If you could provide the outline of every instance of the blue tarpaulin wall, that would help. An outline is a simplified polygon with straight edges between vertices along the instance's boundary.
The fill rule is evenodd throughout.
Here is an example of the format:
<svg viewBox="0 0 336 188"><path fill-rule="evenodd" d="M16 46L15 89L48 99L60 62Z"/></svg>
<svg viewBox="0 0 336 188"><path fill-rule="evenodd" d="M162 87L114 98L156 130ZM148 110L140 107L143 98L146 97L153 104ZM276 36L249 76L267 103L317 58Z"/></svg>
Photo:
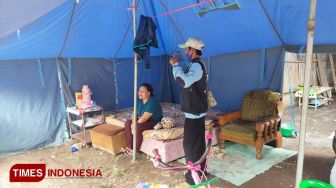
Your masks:
<svg viewBox="0 0 336 188"><path fill-rule="evenodd" d="M241 109L243 97L247 91L255 89L271 89L280 92L282 84L282 77L283 63L282 54L283 52L280 47L266 50L265 55L265 62L261 61L262 57L260 51L254 51L211 57L209 62L210 62L210 80L209 85L214 94L219 105L215 107L226 112L230 112ZM264 66L260 65L264 64Z"/></svg>
<svg viewBox="0 0 336 188"><path fill-rule="evenodd" d="M44 76L43 81L46 85L42 86L42 81L39 75L39 70L37 61L29 61L14 62L0 62L0 77L1 81L0 88L1 92L0 107L0 153L4 153L15 152L43 146L50 144L59 144L65 142L66 134L62 114L59 84L57 78L56 62L43 62L43 72Z"/></svg>
<svg viewBox="0 0 336 188"><path fill-rule="evenodd" d="M114 74L114 70L112 62L100 59L72 59L68 61L67 59L63 59L59 61L61 65L62 75L63 90L65 94L65 103L67 104L74 103L75 100L74 97L75 92L81 92L83 85L89 85L92 92L92 97L97 104L104 104L104 110L109 111L113 110L116 106L115 99L115 89Z"/></svg>
<svg viewBox="0 0 336 188"><path fill-rule="evenodd" d="M38 147L61 144L67 141L64 111L65 105L73 101L74 92L81 90L83 84L88 84L92 90L94 101L108 110L133 106L133 63L132 56L133 34L131 8L131 0L117 1L95 0L51 0L47 3L42 0L37 0L33 2L17 0L1 0L0 5L0 110L0 153L4 154L27 150ZM164 16L159 15L199 2L195 0L186 1L174 0L140 0L138 1L137 15L155 16L154 21L158 25L157 34L159 49L151 49L151 69L146 71L141 63L139 67L139 84L146 82L153 84L156 96L163 102L179 102L179 89L171 76L171 68L168 64L169 55L177 49L177 45L191 36L201 38L206 44L203 56L209 72L209 85L219 103L218 109L227 112L236 110L240 108L243 96L249 89L268 88L280 92L282 85L283 61L283 47L297 47L306 44L307 23L309 10L309 1L291 0L238 0L242 9L235 11L212 11L200 18L197 14L199 6ZM315 44L319 46L333 46L336 42L336 17L332 16L336 2L332 0L318 1L316 22Z"/></svg>
<svg viewBox="0 0 336 188"><path fill-rule="evenodd" d="M105 110L110 111L114 109L133 106L133 59L119 59L114 61L103 59L71 59L70 64L68 59L41 60L41 67L37 60L28 60L6 61L0 63L1 70L0 79L4 81L1 86L1 112L0 117L2 121L0 135L0 153L6 153L32 149L32 148L44 146L48 143L54 145L60 144L66 141L65 120L62 116L63 109L59 81L57 73L57 63L60 67L60 79L63 87L64 103L68 104L74 101L74 93L81 90L83 84L88 84L93 92L93 98L96 103L103 106ZM213 92L219 104L216 108L223 111L228 112L240 109L242 99L245 92L257 88L269 88L279 92L281 87L282 73L281 48L267 49L264 69L260 69L261 60L261 54L260 50L203 58L208 68L209 78L209 87ZM139 84L147 82L153 84L155 96L162 102L172 102L179 103L180 96L179 89L172 76L167 56L157 56L151 58L152 64L151 69L145 70L143 64L139 64ZM264 78L260 79L263 71Z"/></svg>

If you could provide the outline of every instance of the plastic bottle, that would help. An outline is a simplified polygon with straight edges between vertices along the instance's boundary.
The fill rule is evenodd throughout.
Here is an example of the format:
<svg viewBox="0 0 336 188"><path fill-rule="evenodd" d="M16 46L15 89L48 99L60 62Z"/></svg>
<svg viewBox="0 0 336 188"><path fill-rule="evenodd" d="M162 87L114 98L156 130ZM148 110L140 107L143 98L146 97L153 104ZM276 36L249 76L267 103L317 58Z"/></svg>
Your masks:
<svg viewBox="0 0 336 188"><path fill-rule="evenodd" d="M81 110L82 108L82 103L83 97L81 92L76 92L75 94L76 104L76 108Z"/></svg>
<svg viewBox="0 0 336 188"><path fill-rule="evenodd" d="M82 104L83 109L90 107L92 107L93 103L93 100L92 102L91 97L92 93L89 87L87 86L89 85L83 85L82 92L82 100L83 106Z"/></svg>
<svg viewBox="0 0 336 188"><path fill-rule="evenodd" d="M81 147L82 149L84 145L81 143L75 143L77 144L73 144L71 148L71 152L75 152L79 150Z"/></svg>

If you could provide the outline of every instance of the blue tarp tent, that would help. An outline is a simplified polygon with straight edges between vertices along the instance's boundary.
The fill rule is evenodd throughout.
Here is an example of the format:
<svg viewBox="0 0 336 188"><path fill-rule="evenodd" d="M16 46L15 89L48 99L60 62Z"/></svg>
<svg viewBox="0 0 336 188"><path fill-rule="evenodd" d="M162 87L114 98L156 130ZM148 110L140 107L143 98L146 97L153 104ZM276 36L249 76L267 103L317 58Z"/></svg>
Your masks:
<svg viewBox="0 0 336 188"><path fill-rule="evenodd" d="M6 154L45 146L63 144L67 139L65 128L65 105L73 101L74 92L80 90L83 84L88 84L92 90L94 100L108 110L133 106L133 88L133 38L131 0L51 0L47 2L43 0L28 1L18 0L0 0L0 110L0 154ZM172 78L171 69L167 62L170 54L177 50L177 45L191 36L202 39L206 45L203 55L209 74L209 85L219 103L216 108L227 112L239 109L245 92L252 89L265 88L281 91L282 83L284 49L296 50L306 43L309 1L291 0L239 0L240 10L221 10L209 12L200 18L196 12L211 5L210 3L185 9L181 11L172 11L201 2L194 0L183 1L179 0L139 0L137 4L137 19L141 14L155 17L154 21L158 25L157 34L159 48L151 50L151 69L146 70L140 62L138 83L147 82L153 84L156 95L163 102L179 102L179 89ZM336 2L332 0L318 1L315 43L321 50L331 50L336 43L336 18L332 15ZM159 16L171 11L175 13ZM220 4L219 0L214 2Z"/></svg>

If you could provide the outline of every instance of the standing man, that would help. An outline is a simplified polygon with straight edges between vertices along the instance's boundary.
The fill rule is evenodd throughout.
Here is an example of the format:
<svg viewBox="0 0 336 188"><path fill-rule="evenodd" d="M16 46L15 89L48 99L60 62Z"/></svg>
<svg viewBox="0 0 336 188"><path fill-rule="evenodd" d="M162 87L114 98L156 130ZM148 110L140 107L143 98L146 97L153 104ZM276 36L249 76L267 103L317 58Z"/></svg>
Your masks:
<svg viewBox="0 0 336 188"><path fill-rule="evenodd" d="M169 62L173 67L173 74L176 81L181 88L181 110L185 113L184 134L183 144L186 161L196 162L202 155L205 151L206 146L205 143L205 125L204 121L208 107L207 98L207 84L206 82L207 78L205 66L200 57L202 54L202 48L205 46L203 42L194 38L190 38L183 44L178 46L185 49L185 56L189 64L186 70L184 72L178 62L178 58L172 57ZM185 175L186 181L190 186L195 184L192 178L190 170ZM201 163L201 169L204 170L205 162Z"/></svg>
<svg viewBox="0 0 336 188"><path fill-rule="evenodd" d="M336 187L336 159L333 167L331 171L330 180L330 184L335 187ZM336 129L335 131L332 145L333 147L333 149L336 155Z"/></svg>

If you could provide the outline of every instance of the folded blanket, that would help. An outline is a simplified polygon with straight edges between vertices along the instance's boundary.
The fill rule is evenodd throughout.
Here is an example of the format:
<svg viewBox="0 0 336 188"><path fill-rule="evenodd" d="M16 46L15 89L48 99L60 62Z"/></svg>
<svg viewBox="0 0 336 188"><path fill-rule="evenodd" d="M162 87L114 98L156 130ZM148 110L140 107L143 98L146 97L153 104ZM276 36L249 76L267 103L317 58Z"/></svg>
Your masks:
<svg viewBox="0 0 336 188"><path fill-rule="evenodd" d="M111 124L116 125L122 127L124 127L126 121L131 118L131 116L133 108L127 108L119 110L118 110L108 113L105 117L105 121L107 124Z"/></svg>

